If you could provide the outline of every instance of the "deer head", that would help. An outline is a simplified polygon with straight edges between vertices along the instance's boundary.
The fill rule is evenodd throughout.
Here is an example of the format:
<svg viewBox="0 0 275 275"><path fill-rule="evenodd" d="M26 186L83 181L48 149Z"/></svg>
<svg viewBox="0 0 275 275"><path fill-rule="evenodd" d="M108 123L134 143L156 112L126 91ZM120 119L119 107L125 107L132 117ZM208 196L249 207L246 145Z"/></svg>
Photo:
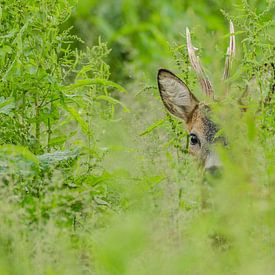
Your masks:
<svg viewBox="0 0 275 275"><path fill-rule="evenodd" d="M165 69L160 69L158 73L158 85L161 97L165 107L172 114L185 122L189 136L189 152L197 157L206 170L212 171L221 165L218 157L213 148L213 144L217 142L215 136L218 130L218 126L212 121L209 115L211 109L206 105L199 102L184 82L171 72ZM192 67L196 73L199 82L202 90L206 95L212 99L214 99L214 94L212 85L202 67L198 58L195 53L196 48L192 45L190 33L188 28L186 28L186 38L188 54ZM230 20L230 42L227 51L223 78L227 79L229 75L229 70L231 66L232 59L235 53L235 40L233 23Z"/></svg>

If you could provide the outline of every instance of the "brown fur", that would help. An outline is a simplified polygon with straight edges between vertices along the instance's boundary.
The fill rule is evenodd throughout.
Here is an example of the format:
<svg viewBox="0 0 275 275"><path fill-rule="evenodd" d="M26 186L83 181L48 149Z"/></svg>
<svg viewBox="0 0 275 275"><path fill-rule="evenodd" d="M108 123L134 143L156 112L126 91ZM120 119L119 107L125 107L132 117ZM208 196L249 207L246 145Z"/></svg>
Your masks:
<svg viewBox="0 0 275 275"><path fill-rule="evenodd" d="M191 142L189 146L189 152L193 155L205 166L217 166L217 161L212 159L214 155L211 149L211 144L213 144L215 140L215 135L218 129L214 122L210 120L209 115L210 111L209 107L199 102L182 80L181 80L171 72L161 69L158 74L158 84L161 97L165 106L170 113L183 120L186 124L187 131L189 132ZM198 141L195 145L194 140Z"/></svg>

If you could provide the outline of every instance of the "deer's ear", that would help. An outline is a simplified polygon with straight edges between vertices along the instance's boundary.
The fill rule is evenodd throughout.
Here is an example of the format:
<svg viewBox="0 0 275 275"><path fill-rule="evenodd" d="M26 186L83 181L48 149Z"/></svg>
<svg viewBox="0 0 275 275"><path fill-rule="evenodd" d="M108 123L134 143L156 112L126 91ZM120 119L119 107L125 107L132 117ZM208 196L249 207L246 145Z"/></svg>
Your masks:
<svg viewBox="0 0 275 275"><path fill-rule="evenodd" d="M199 102L184 83L179 78L169 71L164 69L160 69L158 73L158 85L161 97L164 104L168 111L172 114L186 121L187 122L191 117L194 110L198 105Z"/></svg>

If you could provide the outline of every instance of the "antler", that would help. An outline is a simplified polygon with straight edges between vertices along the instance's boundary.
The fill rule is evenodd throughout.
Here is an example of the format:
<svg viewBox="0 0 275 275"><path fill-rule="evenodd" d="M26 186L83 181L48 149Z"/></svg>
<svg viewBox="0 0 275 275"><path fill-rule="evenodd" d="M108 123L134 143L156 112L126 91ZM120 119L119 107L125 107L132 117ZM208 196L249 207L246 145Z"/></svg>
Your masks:
<svg viewBox="0 0 275 275"><path fill-rule="evenodd" d="M196 73L202 89L206 94L207 96L212 97L214 96L212 85L208 78L207 77L200 63L199 58L200 57L196 56L195 51L198 49L194 47L193 47L191 39L190 32L188 28L186 28L186 36L187 48L190 61L193 68Z"/></svg>
<svg viewBox="0 0 275 275"><path fill-rule="evenodd" d="M236 48L235 43L235 34L233 22L230 19L230 39L229 46L227 49L225 64L223 78L225 80L229 77L229 73L232 63L233 58L235 55Z"/></svg>

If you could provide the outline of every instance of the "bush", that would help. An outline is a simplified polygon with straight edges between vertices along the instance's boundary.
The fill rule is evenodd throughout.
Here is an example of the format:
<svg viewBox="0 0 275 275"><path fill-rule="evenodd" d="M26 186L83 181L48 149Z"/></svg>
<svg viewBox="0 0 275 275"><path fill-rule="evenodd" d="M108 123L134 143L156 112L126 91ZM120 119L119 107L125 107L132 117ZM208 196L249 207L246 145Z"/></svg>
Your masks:
<svg viewBox="0 0 275 275"><path fill-rule="evenodd" d="M0 274L7 274L245 274L273 274L275 269L273 244L274 240L274 129L274 23L272 19L274 8L273 2L254 1L250 6L246 1L228 2L222 6L216 1L181 2L155 1L80 1L60 0L26 1L1 1L0 23L1 34L0 49L0 208ZM170 63L201 101L208 101L200 92L189 62L182 32L187 24L191 28L194 42L200 49L199 54L214 85L218 101L210 103L214 120L221 125L229 145L225 148L216 147L224 164L220 178L208 176L187 153L187 134L181 122L165 113L157 89L154 77L159 67ZM228 38L228 19L233 21L236 27L237 53L233 67L233 73L224 85L220 81ZM228 97L223 95L225 84L229 89ZM209 207L201 208L206 196ZM118 82L124 82L127 92Z"/></svg>

